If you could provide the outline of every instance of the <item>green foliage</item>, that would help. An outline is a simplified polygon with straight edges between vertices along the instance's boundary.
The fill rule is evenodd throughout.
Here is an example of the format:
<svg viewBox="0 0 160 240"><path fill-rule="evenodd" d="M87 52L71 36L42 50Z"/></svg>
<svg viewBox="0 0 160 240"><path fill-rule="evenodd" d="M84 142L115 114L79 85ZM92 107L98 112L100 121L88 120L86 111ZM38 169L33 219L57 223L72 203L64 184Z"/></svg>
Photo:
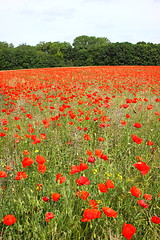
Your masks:
<svg viewBox="0 0 160 240"><path fill-rule="evenodd" d="M17 46L19 47L14 48L13 44L9 44L5 42L0 42L0 70L16 69L35 68L47 68L51 67L74 66L90 66L113 65L153 65L160 66L160 44L157 44L141 42L134 44L127 42L121 42L111 43L108 38L102 37L98 37L82 35L83 36L76 37L73 41L73 45L67 42L41 42L35 46L31 46L24 44Z"/></svg>

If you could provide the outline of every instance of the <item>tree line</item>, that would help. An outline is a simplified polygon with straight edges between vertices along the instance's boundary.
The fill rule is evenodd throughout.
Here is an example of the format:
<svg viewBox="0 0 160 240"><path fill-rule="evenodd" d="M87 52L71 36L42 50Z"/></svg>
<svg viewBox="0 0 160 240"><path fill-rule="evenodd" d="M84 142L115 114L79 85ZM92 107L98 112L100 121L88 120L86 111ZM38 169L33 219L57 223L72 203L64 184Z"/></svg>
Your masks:
<svg viewBox="0 0 160 240"><path fill-rule="evenodd" d="M83 35L78 37L73 40L73 44L66 42L40 42L35 46L31 46L26 44L22 44L16 47L12 44L8 44L7 42L0 42L0 70L24 69L35 68L63 67L76 66L91 66L114 65L151 65L160 66L160 44L156 44L143 42L138 42L135 44L128 42L121 42L111 43L108 38L102 37L95 37Z"/></svg>

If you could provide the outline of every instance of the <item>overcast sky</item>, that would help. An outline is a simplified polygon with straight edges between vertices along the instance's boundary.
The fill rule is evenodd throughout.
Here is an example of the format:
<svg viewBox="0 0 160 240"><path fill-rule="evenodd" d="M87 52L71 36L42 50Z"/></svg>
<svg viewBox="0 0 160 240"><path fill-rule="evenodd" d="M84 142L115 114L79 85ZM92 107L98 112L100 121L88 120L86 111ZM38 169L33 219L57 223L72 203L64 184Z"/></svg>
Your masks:
<svg viewBox="0 0 160 240"><path fill-rule="evenodd" d="M42 41L47 42L56 42L56 41L73 43L74 38L83 35L99 37L107 37L112 42L129 42L134 43L141 41L156 43L160 43L160 0L0 0L0 42L4 41L8 43L12 43L16 46L25 43L34 46Z"/></svg>

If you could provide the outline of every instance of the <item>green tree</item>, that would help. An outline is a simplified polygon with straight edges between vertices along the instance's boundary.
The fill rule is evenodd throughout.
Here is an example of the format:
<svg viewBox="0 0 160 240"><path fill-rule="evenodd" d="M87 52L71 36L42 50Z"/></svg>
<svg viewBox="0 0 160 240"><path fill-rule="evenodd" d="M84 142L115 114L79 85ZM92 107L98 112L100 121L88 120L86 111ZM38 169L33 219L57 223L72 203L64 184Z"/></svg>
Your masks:
<svg viewBox="0 0 160 240"><path fill-rule="evenodd" d="M99 37L91 36L81 35L83 36L76 37L73 42L74 49L75 48L76 48L80 50L88 49L88 47L97 45L101 45L106 44L110 42L107 38L103 37Z"/></svg>

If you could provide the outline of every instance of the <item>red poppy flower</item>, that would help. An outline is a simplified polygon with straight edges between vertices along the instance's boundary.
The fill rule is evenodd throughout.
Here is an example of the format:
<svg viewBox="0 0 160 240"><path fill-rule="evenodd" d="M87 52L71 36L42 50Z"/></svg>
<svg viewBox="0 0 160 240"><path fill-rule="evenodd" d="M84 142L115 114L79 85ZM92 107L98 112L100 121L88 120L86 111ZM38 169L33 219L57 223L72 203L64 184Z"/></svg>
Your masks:
<svg viewBox="0 0 160 240"><path fill-rule="evenodd" d="M85 140L90 140L91 139L89 135L87 134L85 134L84 137Z"/></svg>
<svg viewBox="0 0 160 240"><path fill-rule="evenodd" d="M46 197L42 197L42 200L45 202L49 201L49 198L45 196Z"/></svg>
<svg viewBox="0 0 160 240"><path fill-rule="evenodd" d="M25 178L27 178L27 174L25 172L21 171L22 172L17 172L16 177L15 175L15 180L19 180Z"/></svg>
<svg viewBox="0 0 160 240"><path fill-rule="evenodd" d="M151 219L152 222L158 224L160 224L160 217L155 216L154 215Z"/></svg>
<svg viewBox="0 0 160 240"><path fill-rule="evenodd" d="M79 179L76 179L76 181L77 185L81 186L82 185L89 185L90 184L90 180L86 177L82 176L81 175Z"/></svg>
<svg viewBox="0 0 160 240"><path fill-rule="evenodd" d="M137 137L139 136L133 135L132 134L132 139L135 143L140 144L142 143L142 138Z"/></svg>
<svg viewBox="0 0 160 240"><path fill-rule="evenodd" d="M95 154L98 158L99 157L102 155L102 150L98 149L95 150Z"/></svg>
<svg viewBox="0 0 160 240"><path fill-rule="evenodd" d="M67 177L63 176L59 178L59 183L61 184L65 182L66 182L66 178Z"/></svg>
<svg viewBox="0 0 160 240"><path fill-rule="evenodd" d="M47 161L46 160L43 156L39 155L37 155L36 158L36 162L39 164L43 164Z"/></svg>
<svg viewBox="0 0 160 240"><path fill-rule="evenodd" d="M151 104L147 106L148 111L149 110L153 108L153 105Z"/></svg>
<svg viewBox="0 0 160 240"><path fill-rule="evenodd" d="M102 137L98 137L98 141L104 141L104 138Z"/></svg>
<svg viewBox="0 0 160 240"><path fill-rule="evenodd" d="M80 171L84 171L84 170L88 169L88 165L85 163L80 163L79 168L80 166Z"/></svg>
<svg viewBox="0 0 160 240"><path fill-rule="evenodd" d="M92 220L93 219L100 218L101 216L101 211L97 209L85 209L83 215L83 219L82 217L81 222L87 222Z"/></svg>
<svg viewBox="0 0 160 240"><path fill-rule="evenodd" d="M148 208L149 207L147 203L143 200L138 200L137 202L140 206L144 208Z"/></svg>
<svg viewBox="0 0 160 240"><path fill-rule="evenodd" d="M150 166L149 166L144 162L140 161L134 164L134 165L139 171L140 169L140 171L142 175L146 175L149 171L150 170Z"/></svg>
<svg viewBox="0 0 160 240"><path fill-rule="evenodd" d="M88 156L92 156L92 152L89 150L87 150L86 153Z"/></svg>
<svg viewBox="0 0 160 240"><path fill-rule="evenodd" d="M47 212L45 215L45 221L48 222L49 222L49 220L54 218L54 214L51 212Z"/></svg>
<svg viewBox="0 0 160 240"><path fill-rule="evenodd" d="M127 104L123 104L119 107L122 108L128 108L130 106Z"/></svg>
<svg viewBox="0 0 160 240"><path fill-rule="evenodd" d="M98 204L95 200L91 199L89 201L89 206L92 208L97 209L98 208Z"/></svg>
<svg viewBox="0 0 160 240"><path fill-rule="evenodd" d="M53 193L52 196L52 200L54 201L58 201L60 198L62 196L58 193Z"/></svg>
<svg viewBox="0 0 160 240"><path fill-rule="evenodd" d="M46 168L45 164L38 164L38 171L44 174L46 172Z"/></svg>
<svg viewBox="0 0 160 240"><path fill-rule="evenodd" d="M26 116L30 119L32 119L33 118L31 114L26 114Z"/></svg>
<svg viewBox="0 0 160 240"><path fill-rule="evenodd" d="M147 200L152 200L152 195L148 194L144 194L143 197Z"/></svg>
<svg viewBox="0 0 160 240"><path fill-rule="evenodd" d="M121 124L125 126L127 123L125 120L121 120Z"/></svg>
<svg viewBox="0 0 160 240"><path fill-rule="evenodd" d="M109 217L111 217L116 218L118 214L116 211L111 208L107 207L103 207L102 210L106 216L107 215Z"/></svg>
<svg viewBox="0 0 160 240"><path fill-rule="evenodd" d="M134 123L134 127L139 128L143 127L142 126L142 124L138 123Z"/></svg>
<svg viewBox="0 0 160 240"><path fill-rule="evenodd" d="M14 224L16 221L16 217L13 215L6 215L3 219L3 223L9 226L10 225Z"/></svg>
<svg viewBox="0 0 160 240"><path fill-rule="evenodd" d="M24 157L24 159L22 161L22 165L25 169L27 166L31 166L34 162L33 159L32 159L29 157Z"/></svg>
<svg viewBox="0 0 160 240"><path fill-rule="evenodd" d="M80 172L80 166L72 165L71 168L70 175L72 175L78 172Z"/></svg>
<svg viewBox="0 0 160 240"><path fill-rule="evenodd" d="M130 115L128 114L126 114L126 118L130 118Z"/></svg>
<svg viewBox="0 0 160 240"><path fill-rule="evenodd" d="M102 153L100 157L102 159L105 161L109 160L108 159L108 156L103 153Z"/></svg>
<svg viewBox="0 0 160 240"><path fill-rule="evenodd" d="M40 136L40 138L44 140L44 138L45 140L47 136L46 135L46 134L41 133Z"/></svg>
<svg viewBox="0 0 160 240"><path fill-rule="evenodd" d="M153 142L148 140L147 145L150 146L154 145L154 143Z"/></svg>
<svg viewBox="0 0 160 240"><path fill-rule="evenodd" d="M142 193L140 189L135 186L133 186L130 190L131 194L136 197L139 197Z"/></svg>
<svg viewBox="0 0 160 240"><path fill-rule="evenodd" d="M20 120L20 117L16 117L15 115L14 119L16 120Z"/></svg>
<svg viewBox="0 0 160 240"><path fill-rule="evenodd" d="M91 156L88 157L88 162L92 163L93 164L94 164L96 160L95 157Z"/></svg>
<svg viewBox="0 0 160 240"><path fill-rule="evenodd" d="M0 178L4 178L7 177L7 173L4 171L0 171Z"/></svg>
<svg viewBox="0 0 160 240"><path fill-rule="evenodd" d="M113 184L112 180L108 179L106 182L106 183L107 188L115 188L114 183Z"/></svg>
<svg viewBox="0 0 160 240"><path fill-rule="evenodd" d="M62 176L61 172L60 174L59 172L56 176L56 181L58 181Z"/></svg>
<svg viewBox="0 0 160 240"><path fill-rule="evenodd" d="M24 150L23 153L25 155L29 155L31 153L27 150Z"/></svg>
<svg viewBox="0 0 160 240"><path fill-rule="evenodd" d="M105 193L109 192L108 191L108 189L106 185L102 183L99 183L98 186L99 191Z"/></svg>
<svg viewBox="0 0 160 240"><path fill-rule="evenodd" d="M2 137L6 136L6 133L0 132L0 137Z"/></svg>
<svg viewBox="0 0 160 240"><path fill-rule="evenodd" d="M76 194L76 196L81 198L81 199L85 200L89 197L90 193L86 191L78 191Z"/></svg>
<svg viewBox="0 0 160 240"><path fill-rule="evenodd" d="M128 224L124 223L123 226L122 230L122 234L127 240L131 240L133 235L136 233L136 229L132 224Z"/></svg>

